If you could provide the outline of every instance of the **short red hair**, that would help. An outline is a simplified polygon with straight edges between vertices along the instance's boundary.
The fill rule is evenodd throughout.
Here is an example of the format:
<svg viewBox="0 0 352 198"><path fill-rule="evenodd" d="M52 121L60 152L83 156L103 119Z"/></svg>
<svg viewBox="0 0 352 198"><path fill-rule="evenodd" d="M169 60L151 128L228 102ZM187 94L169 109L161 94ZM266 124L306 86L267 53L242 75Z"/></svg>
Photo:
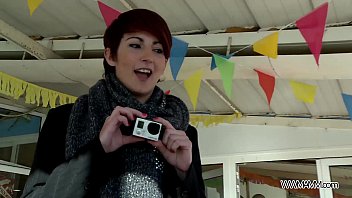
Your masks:
<svg viewBox="0 0 352 198"><path fill-rule="evenodd" d="M104 36L104 48L110 48L110 50L112 57L116 58L117 50L119 46L120 42L122 38L125 33L130 33L142 31L146 31L156 37L162 45L165 58L167 59L169 58L172 44L172 40L171 33L165 20L158 14L152 11L145 9L134 9L129 11L128 11L121 14L114 20L106 30ZM115 72L115 68L108 65L104 57L104 66L105 72Z"/></svg>

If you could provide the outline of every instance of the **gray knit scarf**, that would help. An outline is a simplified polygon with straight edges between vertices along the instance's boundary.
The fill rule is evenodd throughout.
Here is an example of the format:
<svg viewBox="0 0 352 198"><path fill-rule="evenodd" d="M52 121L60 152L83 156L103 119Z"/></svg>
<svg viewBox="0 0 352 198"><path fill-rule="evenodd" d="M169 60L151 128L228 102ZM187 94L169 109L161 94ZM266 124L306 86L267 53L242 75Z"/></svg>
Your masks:
<svg viewBox="0 0 352 198"><path fill-rule="evenodd" d="M97 138L104 123L106 118L110 115L116 106L128 107L136 109L143 113L147 113L149 118L161 117L169 121L176 129L185 131L187 129L189 121L189 113L185 104L177 97L170 95L165 95L161 89L156 86L151 96L145 104L139 102L132 94L116 77L114 73L107 73L104 79L99 80L94 86L90 88L89 93L78 98L73 107L70 117L66 141L66 159L72 159L77 153L81 149L93 140Z"/></svg>

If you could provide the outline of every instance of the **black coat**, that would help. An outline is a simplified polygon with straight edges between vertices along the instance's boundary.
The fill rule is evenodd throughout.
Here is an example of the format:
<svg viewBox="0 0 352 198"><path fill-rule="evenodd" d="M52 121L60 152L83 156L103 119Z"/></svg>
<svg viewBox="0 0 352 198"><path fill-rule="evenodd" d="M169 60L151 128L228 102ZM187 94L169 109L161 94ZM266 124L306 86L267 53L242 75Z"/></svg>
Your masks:
<svg viewBox="0 0 352 198"><path fill-rule="evenodd" d="M22 197L61 197L76 197L93 197L95 188L101 179L100 175L104 175L108 174L108 158L103 149L99 139L94 141L75 158L69 161L65 161L65 140L69 118L73 104L67 104L50 110L40 133L31 172L26 184ZM201 198L205 197L204 183L202 177L201 164L198 145L197 132L194 127L189 126L186 133L192 143L192 163L185 179L182 182L177 175L175 168L167 168L167 192L170 197L182 197Z"/></svg>

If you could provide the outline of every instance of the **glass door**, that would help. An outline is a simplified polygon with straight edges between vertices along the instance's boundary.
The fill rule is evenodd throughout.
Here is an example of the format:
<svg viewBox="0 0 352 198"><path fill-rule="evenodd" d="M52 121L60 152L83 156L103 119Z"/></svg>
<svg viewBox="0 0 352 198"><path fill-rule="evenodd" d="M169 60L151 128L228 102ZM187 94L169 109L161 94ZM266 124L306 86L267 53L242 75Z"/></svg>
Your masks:
<svg viewBox="0 0 352 198"><path fill-rule="evenodd" d="M321 172L319 180L321 181L320 190L322 198L352 198L352 157L347 158L332 158L317 160L318 171Z"/></svg>

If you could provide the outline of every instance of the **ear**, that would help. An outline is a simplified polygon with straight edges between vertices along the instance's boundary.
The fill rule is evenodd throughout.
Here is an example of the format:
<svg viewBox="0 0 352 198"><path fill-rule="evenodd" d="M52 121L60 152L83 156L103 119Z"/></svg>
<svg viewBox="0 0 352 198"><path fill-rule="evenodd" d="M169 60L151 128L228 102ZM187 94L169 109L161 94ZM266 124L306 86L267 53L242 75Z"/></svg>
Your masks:
<svg viewBox="0 0 352 198"><path fill-rule="evenodd" d="M110 48L105 48L104 51L104 56L107 62L110 66L116 66L116 64L111 54L111 52Z"/></svg>

